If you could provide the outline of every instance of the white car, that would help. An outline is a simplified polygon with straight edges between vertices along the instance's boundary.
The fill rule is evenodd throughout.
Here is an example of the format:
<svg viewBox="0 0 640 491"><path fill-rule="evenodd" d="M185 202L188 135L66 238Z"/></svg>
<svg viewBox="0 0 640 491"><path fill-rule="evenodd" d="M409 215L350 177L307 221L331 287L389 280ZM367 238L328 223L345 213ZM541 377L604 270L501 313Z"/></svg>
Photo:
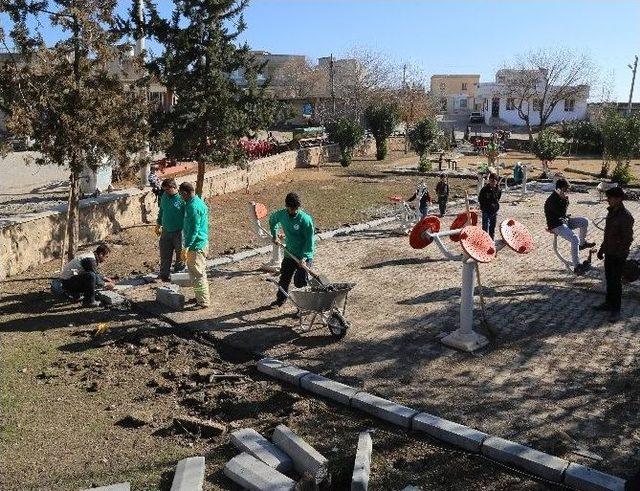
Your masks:
<svg viewBox="0 0 640 491"><path fill-rule="evenodd" d="M481 112L471 112L469 119L469 123L481 123L485 121Z"/></svg>

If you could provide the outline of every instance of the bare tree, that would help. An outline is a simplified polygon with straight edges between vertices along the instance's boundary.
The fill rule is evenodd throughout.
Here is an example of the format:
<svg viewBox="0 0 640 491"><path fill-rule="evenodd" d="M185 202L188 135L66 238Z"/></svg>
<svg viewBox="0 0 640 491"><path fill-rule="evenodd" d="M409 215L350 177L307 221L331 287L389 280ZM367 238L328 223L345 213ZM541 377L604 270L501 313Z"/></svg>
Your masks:
<svg viewBox="0 0 640 491"><path fill-rule="evenodd" d="M403 73L401 87L395 91L396 98L401 120L404 122L405 130L405 153L407 153L409 144L408 135L410 128L418 121L424 118L433 116L437 113L438 105L438 101L428 93L426 77L422 71L416 67L405 64L403 68Z"/></svg>
<svg viewBox="0 0 640 491"><path fill-rule="evenodd" d="M543 130L547 125L549 119L556 106L562 101L588 97L589 87L595 79L595 69L589 58L585 55L578 55L568 50L544 49L523 55L514 63L498 72L499 81L505 85L504 94L507 98L511 98L520 118L525 122L531 141L533 140L533 127L538 126L539 130ZM531 119L534 114L538 116L538 122L536 126Z"/></svg>

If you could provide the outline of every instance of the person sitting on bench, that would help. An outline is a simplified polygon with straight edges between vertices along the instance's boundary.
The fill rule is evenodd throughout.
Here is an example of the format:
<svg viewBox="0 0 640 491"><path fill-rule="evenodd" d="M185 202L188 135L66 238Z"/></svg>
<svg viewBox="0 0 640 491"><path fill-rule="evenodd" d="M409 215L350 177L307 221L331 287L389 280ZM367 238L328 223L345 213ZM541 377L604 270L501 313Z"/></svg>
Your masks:
<svg viewBox="0 0 640 491"><path fill-rule="evenodd" d="M587 261L580 263L579 258L579 250L594 248L595 243L586 241L587 230L588 226L588 220L583 217L570 217L567 213L569 202L568 193L570 186L566 179L561 178L556 181L556 188L547 199L544 206L544 209L548 230L554 234L563 238L571 243L572 264L574 269L574 273L578 275L584 274L590 267ZM579 228L579 237L572 231Z"/></svg>
<svg viewBox="0 0 640 491"><path fill-rule="evenodd" d="M115 284L111 279L101 276L98 272L98 264L104 262L110 252L110 248L105 244L101 244L92 252L81 254L75 257L65 265L59 276L63 287L64 291L77 302L83 294L83 306L88 307L98 307L100 304L96 299L96 288L114 289Z"/></svg>
<svg viewBox="0 0 640 491"><path fill-rule="evenodd" d="M416 189L414 193L406 202L411 202L418 199L419 205L419 210L421 215L421 219L428 215L428 211L429 205L432 201L431 197L425 184L422 181Z"/></svg>

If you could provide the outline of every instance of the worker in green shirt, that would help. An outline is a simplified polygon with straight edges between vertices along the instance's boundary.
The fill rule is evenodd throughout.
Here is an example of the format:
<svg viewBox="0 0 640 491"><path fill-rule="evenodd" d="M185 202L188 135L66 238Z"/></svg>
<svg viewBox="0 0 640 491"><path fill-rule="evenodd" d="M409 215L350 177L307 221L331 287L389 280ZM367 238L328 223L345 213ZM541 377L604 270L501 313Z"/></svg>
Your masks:
<svg viewBox="0 0 640 491"><path fill-rule="evenodd" d="M209 287L206 274L206 257L208 250L208 208L204 201L196 194L192 183L182 182L179 187L180 194L185 202L185 209L183 229L183 257L186 262L194 290L196 307L205 308L210 306L210 298Z"/></svg>
<svg viewBox="0 0 640 491"><path fill-rule="evenodd" d="M297 193L288 193L285 200L285 208L274 212L269 217L270 234L275 242L278 224L285 233L286 251L310 266L313 259L315 248L314 238L315 230L311 216L300 210L301 201ZM279 286L287 293L292 279L296 287L300 288L308 284L308 272L299 265L297 261L285 252L283 260L281 264ZM270 306L282 306L286 300L285 294L279 289L275 300Z"/></svg>
<svg viewBox="0 0 640 491"><path fill-rule="evenodd" d="M156 233L159 237L160 263L160 279L163 281L170 281L170 270L173 257L175 252L175 262L174 271L177 272L184 270L185 265L182 259L182 234L185 202L179 194L177 185L174 179L169 178L164 180L161 185L163 192L160 198L156 229Z"/></svg>

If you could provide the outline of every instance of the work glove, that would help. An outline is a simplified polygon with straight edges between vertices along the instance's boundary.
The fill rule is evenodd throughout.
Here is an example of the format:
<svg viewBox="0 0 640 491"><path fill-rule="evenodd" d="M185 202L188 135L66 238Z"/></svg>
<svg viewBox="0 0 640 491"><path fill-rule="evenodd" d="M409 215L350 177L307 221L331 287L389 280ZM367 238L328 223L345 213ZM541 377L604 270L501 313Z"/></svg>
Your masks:
<svg viewBox="0 0 640 491"><path fill-rule="evenodd" d="M162 226L160 225L156 225L155 228L155 232L157 236L160 236L162 232Z"/></svg>
<svg viewBox="0 0 640 491"><path fill-rule="evenodd" d="M597 257L599 260L603 260L604 256L604 252L600 249L597 253Z"/></svg>

